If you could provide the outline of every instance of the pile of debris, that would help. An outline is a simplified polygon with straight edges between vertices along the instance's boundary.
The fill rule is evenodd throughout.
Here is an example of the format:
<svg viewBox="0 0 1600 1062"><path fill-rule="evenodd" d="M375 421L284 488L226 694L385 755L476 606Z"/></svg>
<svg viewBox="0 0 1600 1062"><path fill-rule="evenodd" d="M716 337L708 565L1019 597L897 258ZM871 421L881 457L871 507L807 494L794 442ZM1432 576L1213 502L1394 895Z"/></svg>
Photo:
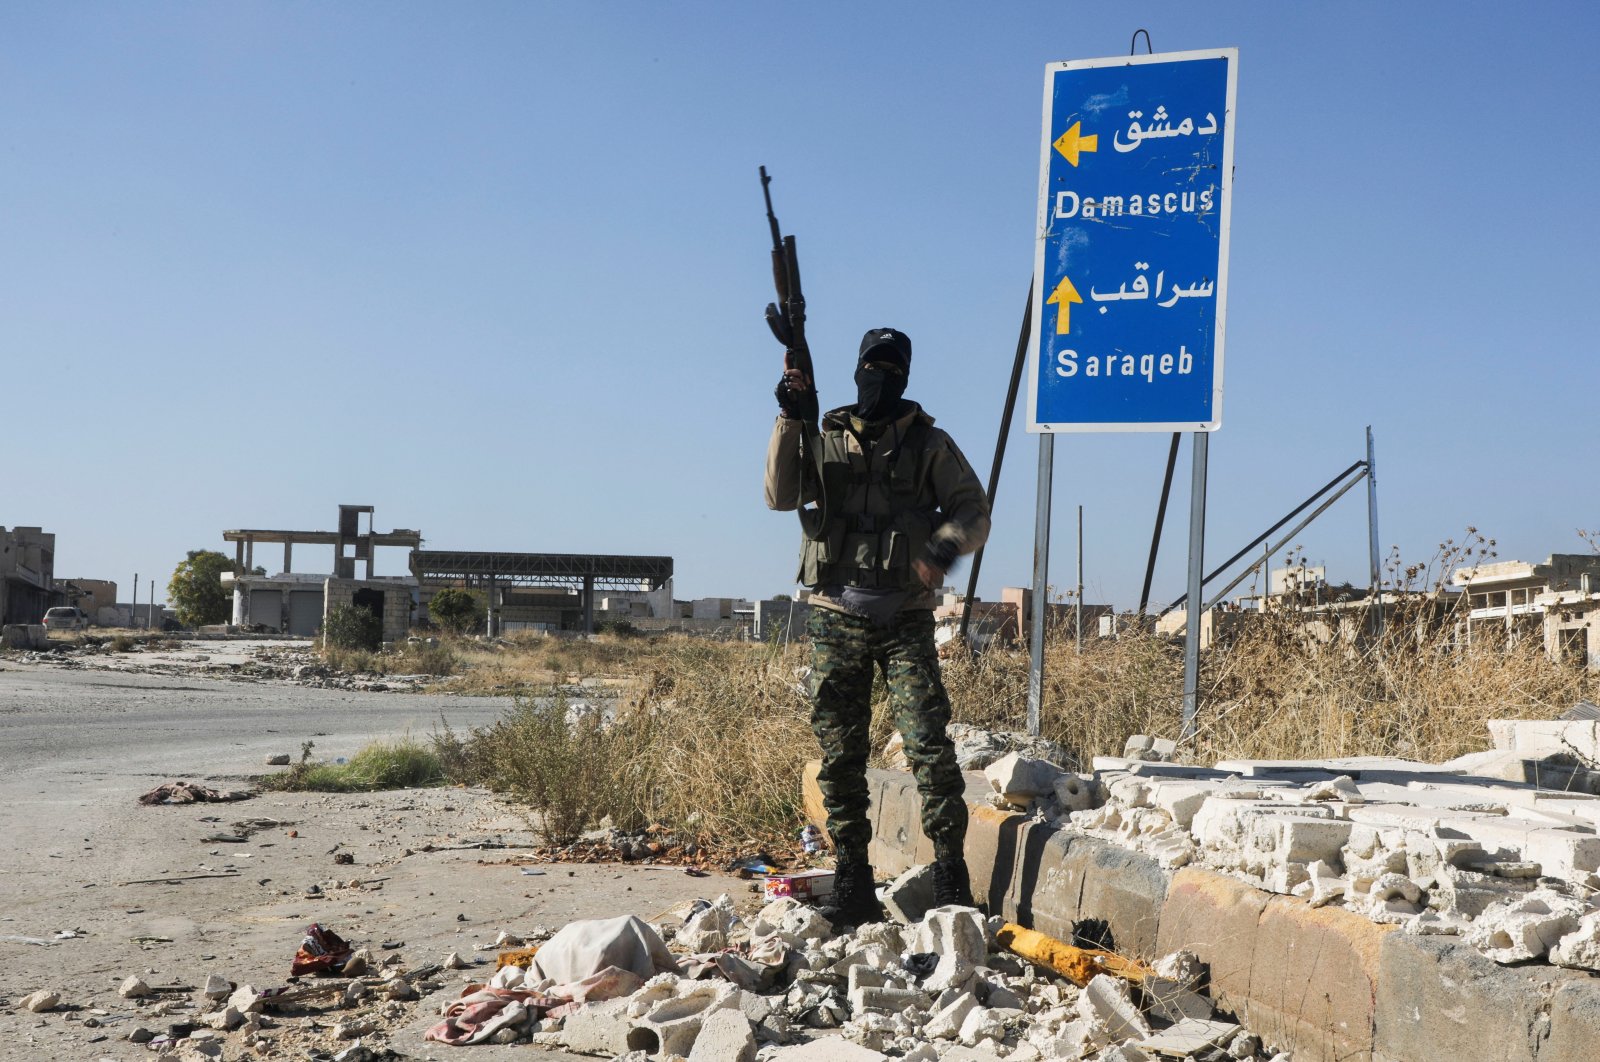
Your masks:
<svg viewBox="0 0 1600 1062"><path fill-rule="evenodd" d="M1014 754L1024 758L1042 760L1059 765L1074 765L1075 761L1064 747L1047 739L1011 732L993 731L964 723L950 723L946 729L955 746L958 765L965 771L982 770L1004 757ZM909 763L905 754L903 737L897 730L885 745L884 758L887 768L895 770L909 770Z"/></svg>
<svg viewBox="0 0 1600 1062"><path fill-rule="evenodd" d="M1193 864L1228 873L1267 891L1301 897L1314 906L1337 905L1411 933L1458 935L1500 963L1546 958L1560 965L1600 971L1600 755L1600 720L1490 722L1496 749L1435 765L1379 756L1319 761L1223 761L1210 768L1170 763L1174 744L1136 734L1121 758L1097 757L1088 776L1042 760L1011 755L987 767L994 803L1146 853L1167 870Z"/></svg>
<svg viewBox="0 0 1600 1062"><path fill-rule="evenodd" d="M1072 947L960 906L919 911L919 901L932 896L929 868L918 867L884 890L891 910L919 915L911 923L879 922L839 936L820 911L788 896L768 904L747 923L728 895L680 909L681 926L653 926L633 917L571 923L535 952L443 1007L443 1019L427 1038L453 1044L523 1042L634 1062L687 1059L691 1062L867 1062L895 1057L921 1062L1094 1058L1107 1062L1144 1062L1158 1058L1279 1059L1235 1023L1215 1019L1204 993L1208 972L1191 953L1179 952L1148 968L1109 953Z"/></svg>
<svg viewBox="0 0 1600 1062"><path fill-rule="evenodd" d="M407 1057L362 1041L410 1018L416 1001L443 988L442 971L467 965L453 954L443 962L408 970L398 954L388 953L379 961L365 948L352 949L335 935L313 925L292 967L296 976L315 973L326 977L264 989L234 983L219 973L208 974L200 985L148 983L140 974L129 975L116 990L128 1014L90 1005L82 1024L88 1029L117 1029L125 1041L146 1047L166 1062L204 1062L247 1051L269 1056L289 1047L299 1057L350 1062L370 1062ZM18 1001L25 1010L43 1014L68 1007L59 991L44 988Z"/></svg>

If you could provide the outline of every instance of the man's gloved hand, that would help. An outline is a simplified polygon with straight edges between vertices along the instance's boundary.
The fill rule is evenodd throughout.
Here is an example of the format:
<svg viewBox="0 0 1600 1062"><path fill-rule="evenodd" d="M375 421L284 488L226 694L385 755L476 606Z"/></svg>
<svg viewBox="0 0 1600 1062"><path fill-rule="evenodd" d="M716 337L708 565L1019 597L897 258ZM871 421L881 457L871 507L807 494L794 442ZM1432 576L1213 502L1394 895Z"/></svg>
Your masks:
<svg viewBox="0 0 1600 1062"><path fill-rule="evenodd" d="M913 567L918 577L928 589L936 590L941 586L946 575L959 556L959 552L955 544L947 539L936 543L930 543L921 556L914 560Z"/></svg>
<svg viewBox="0 0 1600 1062"><path fill-rule="evenodd" d="M775 389L775 397L785 417L814 423L818 421L820 414L819 402L816 393L808 387L803 375L798 369L787 369Z"/></svg>

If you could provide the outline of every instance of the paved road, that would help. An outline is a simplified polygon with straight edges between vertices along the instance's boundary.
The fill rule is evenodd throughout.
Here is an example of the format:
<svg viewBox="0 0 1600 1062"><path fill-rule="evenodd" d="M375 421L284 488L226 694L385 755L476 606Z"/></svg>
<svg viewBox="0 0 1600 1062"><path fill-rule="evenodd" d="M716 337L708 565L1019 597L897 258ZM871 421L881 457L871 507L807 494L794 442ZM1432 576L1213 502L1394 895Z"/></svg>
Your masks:
<svg viewBox="0 0 1600 1062"><path fill-rule="evenodd" d="M342 691L268 682L234 681L19 664L0 658L0 802L13 807L15 797L54 788L71 775L113 772L121 776L247 775L262 772L267 754L298 753L303 740L315 740L317 757L348 756L369 740L411 733L425 738L444 717L457 730L492 722L510 703L509 699Z"/></svg>
<svg viewBox="0 0 1600 1062"><path fill-rule="evenodd" d="M493 721L509 704L507 699L353 692L293 685L22 663L0 656L0 898L0 1060L106 1059L127 1062L150 1054L122 1038L136 1024L164 1030L166 1021L115 997L114 987L133 972L154 983L201 983L209 972L261 986L280 983L305 924L317 919L362 944L402 939L408 964L436 961L452 949L474 958L497 932L630 912L652 919L692 898L730 891L751 902L747 884L717 875L699 880L667 868L548 864L534 877L509 864L532 838L523 813L481 790L451 788L343 796L266 793L241 803L144 808L134 798L162 781L188 779L223 783L264 772L267 754L298 752L302 740L315 740L317 757L349 756L371 739L430 733L442 715L457 730ZM385 1025L390 1042L411 1057L435 1057L420 1036L463 980L482 977L481 967L448 977L449 986ZM274 1031L282 1057L300 1057L319 1037L315 1019L285 1019ZM64 1009L35 1016L15 1008L20 997L44 986L60 990ZM209 836L245 818L268 822L242 844L217 844ZM182 650L197 670L244 647L224 645ZM527 1047L462 1048L479 1062L528 1057ZM488 837L514 846L503 850L458 850L457 845ZM50 939L64 929L82 934L45 948L8 938ZM213 875L162 884L167 875ZM351 864L336 864L335 852L354 856ZM90 660L125 668L130 660ZM170 942L141 946L152 935ZM84 1024L97 1011L100 1029Z"/></svg>

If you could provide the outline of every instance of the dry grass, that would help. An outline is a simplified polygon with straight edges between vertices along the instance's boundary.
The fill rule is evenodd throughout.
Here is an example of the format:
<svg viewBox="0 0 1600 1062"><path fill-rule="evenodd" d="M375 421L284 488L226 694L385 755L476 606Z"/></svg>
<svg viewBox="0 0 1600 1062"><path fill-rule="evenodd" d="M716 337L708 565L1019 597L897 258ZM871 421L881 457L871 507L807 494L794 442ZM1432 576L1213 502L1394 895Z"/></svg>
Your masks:
<svg viewBox="0 0 1600 1062"><path fill-rule="evenodd" d="M817 750L808 725L809 710L794 673L801 655L758 646L679 638L657 639L645 655L611 656L603 643L596 643L612 666L640 667L626 694L614 705L614 717L603 723L598 712L571 713L563 696L520 694L516 707L495 725L458 736L446 729L435 737L436 748L453 773L519 797L538 813L536 823L549 840L566 841L608 816L617 826L632 829L658 822L720 852L792 837L799 827L800 770ZM535 674L573 678L572 671L544 668Z"/></svg>
<svg viewBox="0 0 1600 1062"><path fill-rule="evenodd" d="M500 725L435 744L451 770L520 796L548 817L551 835L572 835L608 814L619 827L660 823L720 850L791 840L799 824L800 770L818 751L798 678L807 650L669 637L583 641L530 638L491 648L463 642L455 647L471 689L537 691ZM1455 614L1435 595L1392 617L1380 641L1359 636L1359 616L1335 632L1294 611L1250 617L1204 657L1197 739L1183 757L1201 764L1224 758L1307 758L1384 754L1437 762L1488 747L1487 718L1552 718L1580 699L1600 699L1600 676L1547 659L1537 636L1511 641L1496 631L1475 631L1471 646L1457 642ZM1176 641L1137 631L1114 640L1090 639L1079 653L1064 630L1047 637L1041 733L1071 750L1085 765L1093 755L1119 755L1130 733L1177 737L1182 703L1182 646ZM1028 663L1024 650L1000 648L945 660L944 675L956 720L995 729L1020 730L1025 727ZM612 722L569 718L551 683L607 679L621 690ZM874 692L874 742L878 753L890 734L881 677Z"/></svg>
<svg viewBox="0 0 1600 1062"><path fill-rule="evenodd" d="M668 639L664 637L638 638L604 634L591 639L519 631L490 643L469 638L450 641L460 662L462 675L451 687L452 692L489 695L527 693L598 678L627 679L645 673Z"/></svg>
<svg viewBox="0 0 1600 1062"><path fill-rule="evenodd" d="M424 675L443 677L455 674L461 666L459 649L449 640L439 640L434 646L420 640L405 642L391 651L384 651L319 643L319 653L326 664L333 669L350 673L363 673L381 675Z"/></svg>

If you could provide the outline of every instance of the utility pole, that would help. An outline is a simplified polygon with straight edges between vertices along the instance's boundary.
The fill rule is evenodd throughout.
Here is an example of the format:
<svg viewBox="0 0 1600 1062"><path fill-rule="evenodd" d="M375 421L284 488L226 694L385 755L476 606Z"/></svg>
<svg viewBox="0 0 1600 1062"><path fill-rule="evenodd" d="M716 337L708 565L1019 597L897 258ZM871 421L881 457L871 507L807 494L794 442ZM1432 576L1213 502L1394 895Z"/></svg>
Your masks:
<svg viewBox="0 0 1600 1062"><path fill-rule="evenodd" d="M1080 503L1077 508L1077 577L1075 626L1076 624L1076 652L1081 655L1083 644L1083 592L1084 588L1083 573L1083 507Z"/></svg>
<svg viewBox="0 0 1600 1062"><path fill-rule="evenodd" d="M133 628L137 628L137 593L139 585L139 573L136 572L133 580L132 599L130 610L129 625Z"/></svg>

